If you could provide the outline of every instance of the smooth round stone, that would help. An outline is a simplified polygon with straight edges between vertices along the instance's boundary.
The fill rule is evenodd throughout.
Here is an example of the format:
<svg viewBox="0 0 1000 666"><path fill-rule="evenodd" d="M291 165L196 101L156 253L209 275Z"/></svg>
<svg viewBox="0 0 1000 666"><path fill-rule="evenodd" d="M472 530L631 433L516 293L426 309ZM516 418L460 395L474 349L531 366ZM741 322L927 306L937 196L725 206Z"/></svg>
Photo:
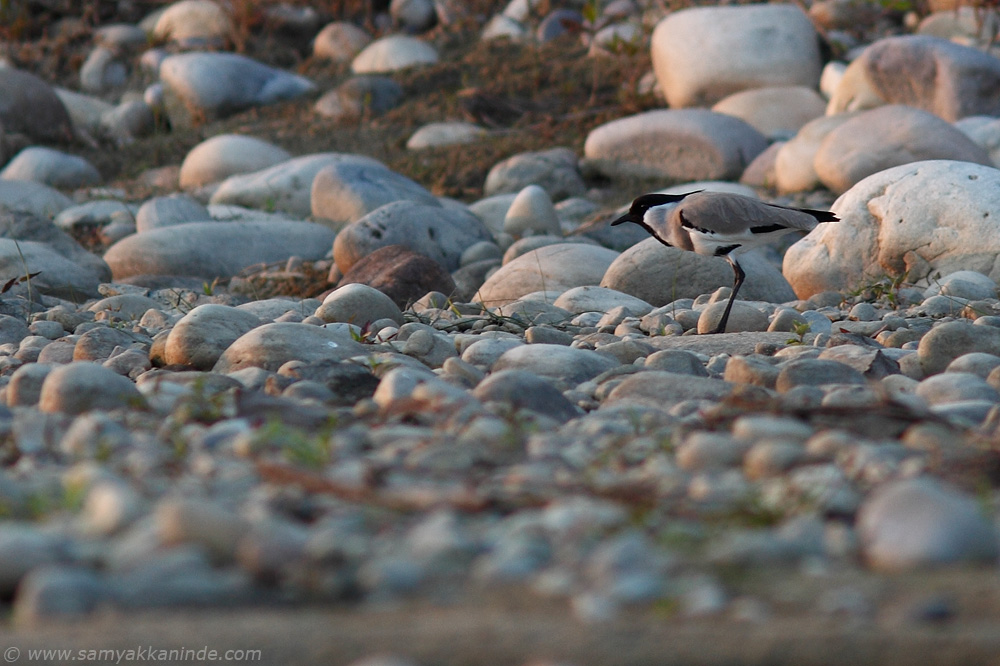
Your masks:
<svg viewBox="0 0 1000 666"><path fill-rule="evenodd" d="M994 164L1000 163L1000 120L991 116L970 116L956 121L954 125L976 143L988 152Z"/></svg>
<svg viewBox="0 0 1000 666"><path fill-rule="evenodd" d="M27 323L22 319L7 315L0 315L0 345L5 344L19 344L25 338L31 334Z"/></svg>
<svg viewBox="0 0 1000 666"><path fill-rule="evenodd" d="M398 106L404 99L405 93L401 85L387 76L369 75L352 77L318 99L314 107L317 113L338 122L356 122L365 117L380 115Z"/></svg>
<svg viewBox="0 0 1000 666"><path fill-rule="evenodd" d="M983 353L970 353L958 357L951 362L944 371L946 373L969 373L974 374L984 379L990 376L994 369L1000 366L1000 356Z"/></svg>
<svg viewBox="0 0 1000 666"><path fill-rule="evenodd" d="M87 493L82 512L82 518L90 534L110 535L121 530L142 515L144 509L142 497L126 483L117 481L105 481L94 484Z"/></svg>
<svg viewBox="0 0 1000 666"><path fill-rule="evenodd" d="M934 327L919 340L918 353L921 368L926 376L942 372L957 358L969 353L983 353L1000 356L1000 329L990 326L974 326L962 321L943 323Z"/></svg>
<svg viewBox="0 0 1000 666"><path fill-rule="evenodd" d="M352 283L340 287L329 294L315 312L315 316L327 322L345 322L359 325L385 318L390 319L401 326L405 321L399 307L384 293L372 287L362 284Z"/></svg>
<svg viewBox="0 0 1000 666"><path fill-rule="evenodd" d="M211 216L208 210L193 198L182 194L174 194L166 196L148 199L140 208L136 216L136 231L140 233L149 231L158 228L193 222L203 222L211 220Z"/></svg>
<svg viewBox="0 0 1000 666"><path fill-rule="evenodd" d="M167 6L163 12L156 15L156 20L149 28L153 38L158 41L191 42L189 41L205 40L211 43L223 43L232 36L233 25L225 9L211 0L181 0Z"/></svg>
<svg viewBox="0 0 1000 666"><path fill-rule="evenodd" d="M517 193L530 185L537 185L546 190L554 201L585 194L586 186L579 171L575 153L567 148L556 148L543 151L520 153L495 164L488 173L484 185L484 194L488 197L509 193Z"/></svg>
<svg viewBox="0 0 1000 666"><path fill-rule="evenodd" d="M0 119L7 134L25 134L32 142L43 143L64 143L70 141L73 136L73 124L66 108L51 85L32 73L12 67L0 68L0 98L3 102L0 106Z"/></svg>
<svg viewBox="0 0 1000 666"><path fill-rule="evenodd" d="M727 381L737 384L750 384L767 388L774 388L780 371L773 361L765 360L771 357L745 356L733 356L727 362L723 377Z"/></svg>
<svg viewBox="0 0 1000 666"><path fill-rule="evenodd" d="M791 5L748 5L724 7L693 7L670 13L657 24L651 39L651 49L654 71L669 105L674 108L712 104L727 95L741 90L771 86L799 85L814 89L818 85L821 63L815 29L808 17L799 7Z"/></svg>
<svg viewBox="0 0 1000 666"><path fill-rule="evenodd" d="M125 101L102 114L100 120L101 127L109 136L116 137L124 143L134 138L146 137L152 134L156 127L156 116L153 107L145 100L132 100Z"/></svg>
<svg viewBox="0 0 1000 666"><path fill-rule="evenodd" d="M559 388L571 388L604 372L619 367L617 362L605 356L592 351L548 344L520 345L507 351L493 364L492 371L508 370L526 370L553 381Z"/></svg>
<svg viewBox="0 0 1000 666"><path fill-rule="evenodd" d="M27 624L81 618L92 613L111 596L108 586L94 571L80 567L55 566L37 568L25 577L18 590L14 605L14 613L18 622Z"/></svg>
<svg viewBox="0 0 1000 666"><path fill-rule="evenodd" d="M138 341L137 337L129 332L108 326L98 325L81 335L73 348L73 361L106 361L116 347L128 347Z"/></svg>
<svg viewBox="0 0 1000 666"><path fill-rule="evenodd" d="M718 257L708 257L670 247L666 247L653 238L648 238L625 251L607 268L600 285L637 297L657 307L673 302L680 298L694 298L702 294L714 292L719 286L732 284L733 272L727 261ZM793 300L795 292L777 269L759 254L749 253L739 259L747 277L739 295L749 300L760 300L772 303L779 303Z"/></svg>
<svg viewBox="0 0 1000 666"><path fill-rule="evenodd" d="M653 370L632 375L626 378L613 389L604 401L604 405L614 405L619 403L645 405L658 409L667 409L685 401L720 401L732 394L736 386L720 379Z"/></svg>
<svg viewBox="0 0 1000 666"><path fill-rule="evenodd" d="M255 172L231 176L222 182L211 197L210 204L230 204L255 209L270 209L286 212L296 216L306 217L311 214L312 185L317 173L326 166L346 161L353 161L382 166L381 162L364 156L339 153L315 153L294 158Z"/></svg>
<svg viewBox="0 0 1000 666"><path fill-rule="evenodd" d="M489 277L476 294L475 301L491 307L507 304L531 293L545 290L563 292L576 287L597 285L618 255L614 250L578 243L564 243L544 247L521 256L503 266Z"/></svg>
<svg viewBox="0 0 1000 666"><path fill-rule="evenodd" d="M890 104L906 105L931 112L949 123L967 116L982 115L997 116L1000 109L994 92L1000 83L1000 64L995 57L976 48L965 46L943 39L921 35L904 35L884 38L871 44L848 66L828 106L829 114ZM935 71L934 77L926 77L926 71Z"/></svg>
<svg viewBox="0 0 1000 666"><path fill-rule="evenodd" d="M853 117L856 113L843 113L832 116L822 116L803 125L795 135L778 149L775 155L774 167L775 183L780 193L812 191L822 186L815 167L815 157L828 134Z"/></svg>
<svg viewBox="0 0 1000 666"><path fill-rule="evenodd" d="M925 290L924 295L926 299L937 295L943 295L966 300L984 300L997 298L997 283L991 278L981 273L973 271L956 271L937 280Z"/></svg>
<svg viewBox="0 0 1000 666"><path fill-rule="evenodd" d="M611 121L595 128L587 136L584 147L584 154L588 164L607 176L675 180L736 180L750 162L767 147L767 139L742 119L703 109L668 109L650 111Z"/></svg>
<svg viewBox="0 0 1000 666"><path fill-rule="evenodd" d="M608 288L588 285L569 289L562 293L554 303L555 306L576 314L587 312L606 312L617 307L623 307L633 316L642 317L653 310L653 306L638 298Z"/></svg>
<svg viewBox="0 0 1000 666"><path fill-rule="evenodd" d="M53 368L50 364L34 362L23 365L14 372L6 388L6 405L11 406L29 406L37 404L41 393L41 389L46 377Z"/></svg>
<svg viewBox="0 0 1000 666"><path fill-rule="evenodd" d="M479 219L464 209L447 208L410 201L397 201L384 205L352 223L338 233L333 244L334 258L339 268L344 274L360 259L378 249L391 245L402 245L415 252L428 256L450 271L458 269L461 255L471 245L486 240L492 240L492 235Z"/></svg>
<svg viewBox="0 0 1000 666"><path fill-rule="evenodd" d="M474 143L483 139L487 132L485 128L471 123L454 121L430 123L421 127L407 140L406 147L410 150L420 150L445 146L453 146Z"/></svg>
<svg viewBox="0 0 1000 666"><path fill-rule="evenodd" d="M240 337L263 322L260 318L253 314L237 308L215 304L203 304L190 311L171 329L165 347L165 359L168 364L188 365L200 370L210 370L225 350Z"/></svg>
<svg viewBox="0 0 1000 666"><path fill-rule="evenodd" d="M798 386L822 386L828 384L867 384L864 376L856 370L844 364L830 360L808 359L799 359L783 364L780 369L776 382L776 388L779 392L784 393Z"/></svg>
<svg viewBox="0 0 1000 666"><path fill-rule="evenodd" d="M173 127L189 127L203 122L225 117L245 109L297 98L314 91L316 85L304 77L271 67L241 55L230 53L191 52L168 56L162 63L159 70L164 89L164 102Z"/></svg>
<svg viewBox="0 0 1000 666"><path fill-rule="evenodd" d="M516 347L522 346L524 342L518 338L485 338L475 341L463 350L460 358L465 362L480 368L491 369L498 359L506 352Z"/></svg>
<svg viewBox="0 0 1000 666"><path fill-rule="evenodd" d="M965 372L946 372L923 379L917 387L915 393L931 405L937 405L970 400L982 400L995 402L1000 402L1000 393L983 378L979 375Z"/></svg>
<svg viewBox="0 0 1000 666"><path fill-rule="evenodd" d="M427 293L454 294L456 290L456 285L452 278L439 263L424 255L412 251L400 245L390 245L376 250L353 265L341 279L338 286L356 283L373 287L387 296L400 308L405 308L420 301ZM442 296L441 301L436 307L447 307L447 297Z"/></svg>
<svg viewBox="0 0 1000 666"><path fill-rule="evenodd" d="M95 409L108 410L122 408L133 408L144 405L145 401L133 382L109 369L92 362L78 361L54 368L44 379L39 397L38 408L44 412L58 412L70 414L78 414Z"/></svg>
<svg viewBox="0 0 1000 666"><path fill-rule="evenodd" d="M127 81L128 71L126 66L120 59L115 50L99 45L91 50L80 69L80 87L84 91L95 95L110 91L123 85Z"/></svg>
<svg viewBox="0 0 1000 666"><path fill-rule="evenodd" d="M744 472L748 479L753 480L779 476L783 474L804 460L805 454L802 445L778 439L762 441L755 444L747 451L744 461Z"/></svg>
<svg viewBox="0 0 1000 666"><path fill-rule="evenodd" d="M275 372L286 362L293 360L316 362L326 359L343 360L366 353L366 348L353 340L347 332L335 331L323 327L297 323L278 322L260 326L249 331L228 347L214 367L214 373L230 373L249 367L257 367Z"/></svg>
<svg viewBox="0 0 1000 666"><path fill-rule="evenodd" d="M982 514L978 502L935 479L917 478L888 483L878 488L865 500L858 513L857 527L864 555L870 567L883 571L895 571L971 563L994 564L998 555L996 531L991 522Z"/></svg>
<svg viewBox="0 0 1000 666"><path fill-rule="evenodd" d="M348 22L337 21L326 25L315 37L313 43L313 55L318 58L326 59L339 63L345 63L351 60L365 47L373 40L367 32L353 24Z"/></svg>
<svg viewBox="0 0 1000 666"><path fill-rule="evenodd" d="M311 201L311 212L314 217L329 220L330 226L337 228L356 221L384 205L398 201L409 201L432 207L440 207L436 197L416 182L381 165L365 162L344 161L326 166L317 172L312 184Z"/></svg>
<svg viewBox="0 0 1000 666"><path fill-rule="evenodd" d="M986 151L949 123L927 111L901 105L888 105L860 113L827 133L814 158L816 172L822 184L835 193L843 193L868 176L894 166L925 160L951 160L972 162L992 167L992 162Z"/></svg>
<svg viewBox="0 0 1000 666"><path fill-rule="evenodd" d="M768 319L767 315L751 305L737 300L733 304L725 332L768 331ZM697 330L699 334L714 333L718 326L727 305L727 301L720 301L704 307L698 320Z"/></svg>
<svg viewBox="0 0 1000 666"><path fill-rule="evenodd" d="M285 150L269 142L249 136L230 134L220 134L212 137L198 144L187 153L181 165L179 176L179 183L182 188L187 189L199 187L212 183L220 182L233 175L250 173L265 169L289 160L292 156Z"/></svg>
<svg viewBox="0 0 1000 666"><path fill-rule="evenodd" d="M433 46L419 39L402 35L389 35L367 45L351 62L351 70L357 74L373 74L393 72L417 66L433 64L439 61L438 53Z"/></svg>
<svg viewBox="0 0 1000 666"><path fill-rule="evenodd" d="M163 227L126 237L108 249L105 258L116 280L139 275L163 275L199 277L210 281L217 277L231 277L250 265L284 262L293 255L308 261L323 259L336 234L324 225L295 221L248 221L240 224L224 224L216 222L194 222L177 226Z"/></svg>
<svg viewBox="0 0 1000 666"><path fill-rule="evenodd" d="M229 562L235 557L236 549L247 530L247 526L241 517L222 507L205 500L193 499L165 499L158 504L153 515L161 542L166 546L190 543L197 544L205 548L215 562Z"/></svg>
<svg viewBox="0 0 1000 666"><path fill-rule="evenodd" d="M793 136L807 122L824 115L827 103L814 89L802 86L776 86L772 87L756 88L735 93L724 98L711 107L713 111L730 115L743 119L770 140L783 139Z"/></svg>
<svg viewBox="0 0 1000 666"><path fill-rule="evenodd" d="M551 382L528 370L501 370L490 375L476 386L472 393L473 397L483 402L497 402L506 404L513 410L526 409L544 414L561 422L565 422L579 415L578 411Z"/></svg>
<svg viewBox="0 0 1000 666"><path fill-rule="evenodd" d="M703 364L696 354L688 351L677 349L669 349L654 352L646 357L643 367L650 370L660 370L673 373L704 377L708 377L708 372Z"/></svg>
<svg viewBox="0 0 1000 666"><path fill-rule="evenodd" d="M735 467L741 465L748 446L725 433L695 432L688 436L676 451L676 463L682 469L694 472L700 472Z"/></svg>
<svg viewBox="0 0 1000 666"><path fill-rule="evenodd" d="M92 164L83 158L46 147L32 146L20 151L0 172L0 178L8 180L23 180L41 183L55 188L68 189L97 185L103 182L100 174Z"/></svg>
<svg viewBox="0 0 1000 666"><path fill-rule="evenodd" d="M1000 207L1000 170L967 162L932 160L886 169L863 180L838 199L832 210L842 220L835 224L823 224L789 248L784 257L783 272L801 299L826 290L842 290L849 285L864 284L872 266L894 267L893 272L911 268L925 274L936 271L946 275L957 270L975 270L1000 279L1000 267L995 268L992 258L1000 249L1000 239L995 238L994 211ZM931 247L927 245L927 238L936 239Z"/></svg>
<svg viewBox="0 0 1000 666"><path fill-rule="evenodd" d="M460 258L460 265L463 267L482 261L489 260L501 260L503 253L497 244L490 241L480 241L467 248L462 254Z"/></svg>
<svg viewBox="0 0 1000 666"><path fill-rule="evenodd" d="M503 254L502 263L506 264L523 255L546 246L577 242L581 242L580 239L572 237L566 239L560 235L533 235L518 239L510 245Z"/></svg>
<svg viewBox="0 0 1000 666"><path fill-rule="evenodd" d="M503 231L516 238L537 234L549 234L561 236L561 227L551 199L544 189L536 185L530 185L518 193L512 202L505 215L503 226Z"/></svg>

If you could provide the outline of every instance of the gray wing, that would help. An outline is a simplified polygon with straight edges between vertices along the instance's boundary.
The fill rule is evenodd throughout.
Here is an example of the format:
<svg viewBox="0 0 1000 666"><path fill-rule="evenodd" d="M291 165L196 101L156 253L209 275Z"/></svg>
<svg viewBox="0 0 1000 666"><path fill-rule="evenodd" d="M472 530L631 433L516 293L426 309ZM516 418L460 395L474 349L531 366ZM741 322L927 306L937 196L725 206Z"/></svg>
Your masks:
<svg viewBox="0 0 1000 666"><path fill-rule="evenodd" d="M676 209L676 213L682 213L685 221L692 226L712 231L723 235L740 233L752 229L762 228L774 231L776 226L797 230L810 231L817 226L818 220L813 214L795 209L769 204L759 200L740 195L725 193L701 193L687 198Z"/></svg>

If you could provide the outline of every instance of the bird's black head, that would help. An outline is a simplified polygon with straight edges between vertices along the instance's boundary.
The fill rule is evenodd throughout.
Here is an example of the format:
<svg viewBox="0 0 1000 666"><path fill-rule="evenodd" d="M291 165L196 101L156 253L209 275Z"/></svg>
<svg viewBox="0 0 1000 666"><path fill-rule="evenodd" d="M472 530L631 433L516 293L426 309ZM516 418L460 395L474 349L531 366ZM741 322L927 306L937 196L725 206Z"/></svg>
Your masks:
<svg viewBox="0 0 1000 666"><path fill-rule="evenodd" d="M645 214L650 208L679 202L689 195L694 194L700 191L681 194L669 194L657 193L645 194L638 197L633 201L628 212L611 223L612 226L627 222L641 223Z"/></svg>

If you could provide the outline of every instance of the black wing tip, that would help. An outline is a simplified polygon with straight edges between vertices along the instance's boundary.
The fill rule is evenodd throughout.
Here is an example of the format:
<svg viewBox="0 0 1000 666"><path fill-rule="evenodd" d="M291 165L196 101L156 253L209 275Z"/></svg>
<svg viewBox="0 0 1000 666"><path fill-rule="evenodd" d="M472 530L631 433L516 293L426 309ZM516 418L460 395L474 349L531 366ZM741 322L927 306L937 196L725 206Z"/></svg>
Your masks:
<svg viewBox="0 0 1000 666"><path fill-rule="evenodd" d="M837 215L830 211L826 211L809 209L800 209L801 211L810 215L820 223L827 222L836 222L841 220Z"/></svg>

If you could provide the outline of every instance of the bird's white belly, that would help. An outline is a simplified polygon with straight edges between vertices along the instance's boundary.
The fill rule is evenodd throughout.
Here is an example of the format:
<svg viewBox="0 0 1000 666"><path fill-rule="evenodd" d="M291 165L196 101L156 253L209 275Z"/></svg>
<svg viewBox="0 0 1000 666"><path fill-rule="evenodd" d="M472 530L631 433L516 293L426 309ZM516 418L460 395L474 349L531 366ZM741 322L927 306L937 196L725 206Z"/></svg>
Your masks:
<svg viewBox="0 0 1000 666"><path fill-rule="evenodd" d="M759 244L760 240L747 230L737 234L724 234L694 229L687 229L690 238L695 252L702 255L713 256L719 256L727 254L738 254L746 251Z"/></svg>

